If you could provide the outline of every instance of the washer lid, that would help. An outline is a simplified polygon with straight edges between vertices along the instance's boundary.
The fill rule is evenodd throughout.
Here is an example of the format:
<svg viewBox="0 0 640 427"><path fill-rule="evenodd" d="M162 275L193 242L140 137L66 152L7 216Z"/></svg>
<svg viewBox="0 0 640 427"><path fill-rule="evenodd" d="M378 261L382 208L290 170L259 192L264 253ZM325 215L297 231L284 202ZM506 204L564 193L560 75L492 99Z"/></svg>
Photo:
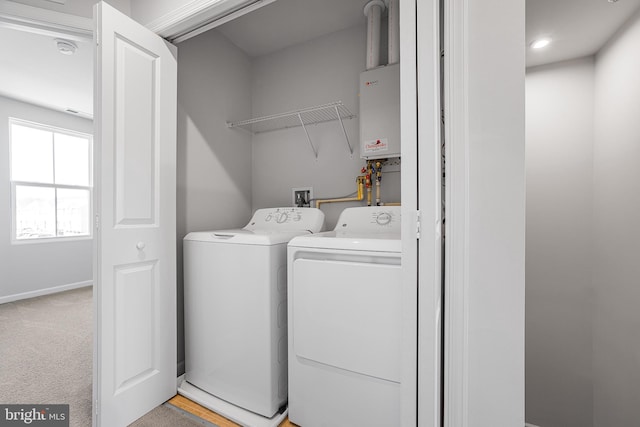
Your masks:
<svg viewBox="0 0 640 427"><path fill-rule="evenodd" d="M288 243L293 237L311 233L306 230L290 230L286 231L266 230L231 229L229 230L223 230L196 232L189 233L184 239L186 241L194 241L214 243L231 244L259 245L266 246Z"/></svg>
<svg viewBox="0 0 640 427"><path fill-rule="evenodd" d="M342 231L332 231L311 235L299 236L292 239L289 243L289 247L325 249L336 250L346 250L401 253L401 241L399 233L379 233L373 234L369 233Z"/></svg>
<svg viewBox="0 0 640 427"><path fill-rule="evenodd" d="M183 240L237 244L262 245L272 245L286 243L296 236L319 232L324 229L324 213L316 208L278 207L276 208L257 209L248 224L243 229L232 229L189 233Z"/></svg>

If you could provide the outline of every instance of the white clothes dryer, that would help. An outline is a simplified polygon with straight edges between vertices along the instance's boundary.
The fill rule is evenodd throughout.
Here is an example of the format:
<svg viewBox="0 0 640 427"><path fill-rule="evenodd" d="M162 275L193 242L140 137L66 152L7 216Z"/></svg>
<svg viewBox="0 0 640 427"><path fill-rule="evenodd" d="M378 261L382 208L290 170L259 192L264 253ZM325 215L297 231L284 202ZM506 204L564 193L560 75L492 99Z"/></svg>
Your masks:
<svg viewBox="0 0 640 427"><path fill-rule="evenodd" d="M340 425L370 427L374 426L385 427L399 425L400 419L401 323L401 264L400 207L377 206L344 209L334 231L293 238L288 245L288 282L289 420L302 427L331 426L339 420Z"/></svg>
<svg viewBox="0 0 640 427"><path fill-rule="evenodd" d="M260 417L270 418L280 416L287 401L287 362L286 245L292 237L321 231L324 225L324 215L320 210L312 208L275 208L257 210L246 227L240 229L189 233L184 239L185 380L178 389L181 393L243 425L251 426L271 424L261 422Z"/></svg>

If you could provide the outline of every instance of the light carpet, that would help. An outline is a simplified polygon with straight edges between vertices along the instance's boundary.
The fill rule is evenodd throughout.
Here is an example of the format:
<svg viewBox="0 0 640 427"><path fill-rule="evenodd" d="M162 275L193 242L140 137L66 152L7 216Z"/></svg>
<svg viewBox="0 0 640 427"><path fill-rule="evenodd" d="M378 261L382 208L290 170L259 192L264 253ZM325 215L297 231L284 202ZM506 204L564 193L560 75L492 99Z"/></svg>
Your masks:
<svg viewBox="0 0 640 427"><path fill-rule="evenodd" d="M86 427L91 425L92 367L92 286L30 299L0 304L0 404L70 404L70 427Z"/></svg>
<svg viewBox="0 0 640 427"><path fill-rule="evenodd" d="M218 427L217 425L202 419L179 408L168 403L166 403L161 406L157 407L129 426L132 427L212 427Z"/></svg>

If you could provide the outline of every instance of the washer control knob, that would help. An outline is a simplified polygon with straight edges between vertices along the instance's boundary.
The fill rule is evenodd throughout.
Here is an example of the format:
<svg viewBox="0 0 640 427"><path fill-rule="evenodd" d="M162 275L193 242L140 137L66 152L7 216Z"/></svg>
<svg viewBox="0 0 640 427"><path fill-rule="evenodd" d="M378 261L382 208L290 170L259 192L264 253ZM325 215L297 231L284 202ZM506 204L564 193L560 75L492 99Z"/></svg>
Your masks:
<svg viewBox="0 0 640 427"><path fill-rule="evenodd" d="M392 216L388 213L384 212L377 215L376 219L376 223L379 225L383 226L389 224L392 220Z"/></svg>
<svg viewBox="0 0 640 427"><path fill-rule="evenodd" d="M285 212L284 212L280 214L277 219L277 223L285 223L288 219L288 214Z"/></svg>
<svg viewBox="0 0 640 427"><path fill-rule="evenodd" d="M272 217L272 214L268 214L265 218L266 223L267 222L271 221Z"/></svg>

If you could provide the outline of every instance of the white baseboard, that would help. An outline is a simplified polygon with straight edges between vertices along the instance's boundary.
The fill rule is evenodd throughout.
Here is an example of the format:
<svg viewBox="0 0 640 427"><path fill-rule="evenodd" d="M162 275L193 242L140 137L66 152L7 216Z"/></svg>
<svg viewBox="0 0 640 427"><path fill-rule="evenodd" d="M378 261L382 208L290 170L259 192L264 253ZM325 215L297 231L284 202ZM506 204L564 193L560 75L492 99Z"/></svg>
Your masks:
<svg viewBox="0 0 640 427"><path fill-rule="evenodd" d="M525 427L539 427L541 426L533 425L535 424L525 423Z"/></svg>
<svg viewBox="0 0 640 427"><path fill-rule="evenodd" d="M89 286L93 284L92 280L87 280L89 281L84 281L48 288L38 290L0 297L0 304L31 298L65 291Z"/></svg>

